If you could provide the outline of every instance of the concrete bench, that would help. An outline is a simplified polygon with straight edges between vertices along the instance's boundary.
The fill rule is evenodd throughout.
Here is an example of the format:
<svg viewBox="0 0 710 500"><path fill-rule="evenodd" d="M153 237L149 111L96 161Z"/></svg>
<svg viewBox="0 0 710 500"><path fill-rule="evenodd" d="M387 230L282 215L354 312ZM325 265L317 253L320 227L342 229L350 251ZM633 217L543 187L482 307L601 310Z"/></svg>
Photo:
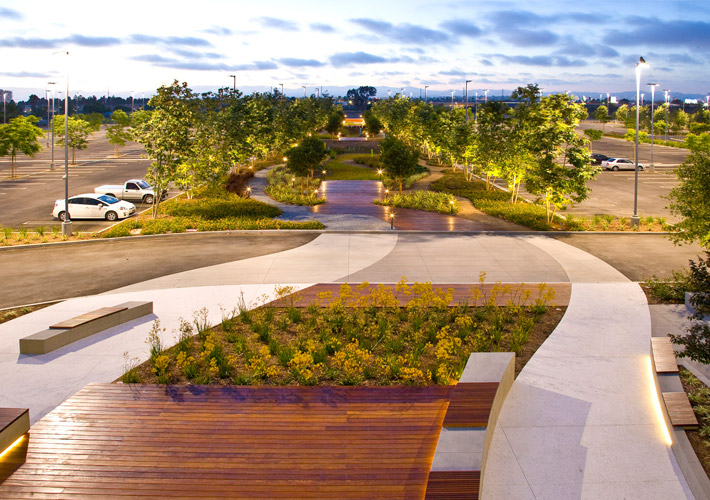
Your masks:
<svg viewBox="0 0 710 500"><path fill-rule="evenodd" d="M153 309L153 302L134 301L124 303L114 307L103 308L84 314L75 317L50 326L48 329L20 339L20 354L45 354L99 332L127 322L152 313Z"/></svg>
<svg viewBox="0 0 710 500"><path fill-rule="evenodd" d="M478 499L480 495L484 470L491 439L500 410L514 380L515 353L471 353L459 382L452 390L450 401L443 423L428 479L425 499L429 500L449 498L467 498Z"/></svg>
<svg viewBox="0 0 710 500"><path fill-rule="evenodd" d="M29 431L30 427L29 409L23 408L0 408L0 455L18 439Z"/></svg>

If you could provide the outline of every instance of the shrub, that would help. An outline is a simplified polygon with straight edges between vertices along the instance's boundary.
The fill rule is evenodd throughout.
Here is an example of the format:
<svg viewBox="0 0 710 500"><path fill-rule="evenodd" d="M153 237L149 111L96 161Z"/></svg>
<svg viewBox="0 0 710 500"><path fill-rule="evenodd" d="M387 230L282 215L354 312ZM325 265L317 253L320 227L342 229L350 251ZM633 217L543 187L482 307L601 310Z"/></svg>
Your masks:
<svg viewBox="0 0 710 500"><path fill-rule="evenodd" d="M442 213L458 213L459 207L458 201L451 195L439 192L425 191L417 191L413 192L407 192L400 195L396 193L392 194L383 200L376 199L372 202L378 205L390 206Z"/></svg>

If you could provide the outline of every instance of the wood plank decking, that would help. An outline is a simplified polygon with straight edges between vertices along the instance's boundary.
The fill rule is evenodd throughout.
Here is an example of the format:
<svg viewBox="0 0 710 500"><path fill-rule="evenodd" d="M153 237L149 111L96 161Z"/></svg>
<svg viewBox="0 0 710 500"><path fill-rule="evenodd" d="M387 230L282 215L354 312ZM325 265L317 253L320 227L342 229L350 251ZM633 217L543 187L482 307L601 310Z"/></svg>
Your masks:
<svg viewBox="0 0 710 500"><path fill-rule="evenodd" d="M248 387L186 386L176 387L90 384L31 427L24 462L0 485L0 498L114 498L122 496L146 497L239 498L316 498L411 499L424 497L430 467L452 387Z"/></svg>

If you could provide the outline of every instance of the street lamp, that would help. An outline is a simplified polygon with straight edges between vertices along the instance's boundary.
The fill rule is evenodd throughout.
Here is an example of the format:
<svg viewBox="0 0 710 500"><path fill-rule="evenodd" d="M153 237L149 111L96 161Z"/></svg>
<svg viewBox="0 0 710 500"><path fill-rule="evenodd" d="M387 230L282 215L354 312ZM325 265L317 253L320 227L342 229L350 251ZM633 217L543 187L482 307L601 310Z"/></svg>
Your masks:
<svg viewBox="0 0 710 500"><path fill-rule="evenodd" d="M468 121L468 91L467 86L468 88L468 83L471 83L471 80L466 80L465 83L465 121Z"/></svg>
<svg viewBox="0 0 710 500"><path fill-rule="evenodd" d="M236 75L228 75L233 78L233 92L237 91L236 90Z"/></svg>
<svg viewBox="0 0 710 500"><path fill-rule="evenodd" d="M452 110L454 107L454 95L455 91L451 91L451 98Z"/></svg>
<svg viewBox="0 0 710 500"><path fill-rule="evenodd" d="M307 88L306 86L302 86L302 87L304 90L304 98L306 98L306 92Z"/></svg>
<svg viewBox="0 0 710 500"><path fill-rule="evenodd" d="M647 85L651 87L651 92L652 96L651 103L651 150L650 171L654 173L654 158L653 154L654 136L654 109L655 91L655 87L659 85L656 83L648 83Z"/></svg>
<svg viewBox="0 0 710 500"><path fill-rule="evenodd" d="M6 91L3 90L3 122L5 125L6 121Z"/></svg>
<svg viewBox="0 0 710 500"><path fill-rule="evenodd" d="M72 225L68 203L68 194L69 190L68 186L69 178L68 168L69 160L68 116L69 112L69 66L67 62L65 102L64 125L64 138L65 160L65 173L64 177L65 181L65 218L62 222L62 236L71 236L72 232ZM60 51L53 54L65 54L69 56L69 51Z"/></svg>
<svg viewBox="0 0 710 500"><path fill-rule="evenodd" d="M283 99L284 96L284 90L283 83L278 84L281 86L281 95Z"/></svg>
<svg viewBox="0 0 710 500"><path fill-rule="evenodd" d="M51 94L51 117L50 121L51 135L51 159L50 170L55 170L54 159L54 124L53 120L54 116L54 107L55 103L54 90L53 88L50 90ZM52 86L56 84L56 82L48 82L48 85L52 85ZM49 108L49 102L48 105Z"/></svg>
<svg viewBox="0 0 710 500"><path fill-rule="evenodd" d="M635 69L636 81L636 125L635 148L635 165L634 188L634 212L631 218L631 227L638 227L640 224L640 219L638 215L638 181L639 163L638 159L639 137L639 127L640 109L639 105L641 72L644 67L651 66L646 63L643 57L640 57Z"/></svg>
<svg viewBox="0 0 710 500"><path fill-rule="evenodd" d="M426 85L424 86L425 92L425 105L428 101L428 97L427 90L429 86L430 85Z"/></svg>
<svg viewBox="0 0 710 500"><path fill-rule="evenodd" d="M484 90L485 96L485 103L487 103L487 95L489 91L489 89L485 89L487 90Z"/></svg>
<svg viewBox="0 0 710 500"><path fill-rule="evenodd" d="M667 142L668 138L668 123L669 101L669 97L670 89L665 89L663 90L664 94L664 98L666 107L665 108L665 139Z"/></svg>
<svg viewBox="0 0 710 500"><path fill-rule="evenodd" d="M132 103L131 106L131 113L135 112L134 111L134 90L131 90ZM78 107L77 109L77 114L78 112Z"/></svg>

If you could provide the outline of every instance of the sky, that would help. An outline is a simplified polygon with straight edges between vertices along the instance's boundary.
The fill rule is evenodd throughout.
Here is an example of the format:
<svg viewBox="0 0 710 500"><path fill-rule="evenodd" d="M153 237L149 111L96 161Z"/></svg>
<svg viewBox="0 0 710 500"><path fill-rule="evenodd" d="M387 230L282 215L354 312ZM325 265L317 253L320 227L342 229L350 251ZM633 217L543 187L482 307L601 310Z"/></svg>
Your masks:
<svg viewBox="0 0 710 500"><path fill-rule="evenodd" d="M487 89L495 95L535 82L547 93L567 91L591 96L635 90L635 65L641 55L651 66L642 73L642 85L653 82L675 94L707 94L710 90L710 2L671 0L659 1L597 0L593 2L550 0L500 1L361 0L344 2L329 0L204 0L188 3L159 0L107 2L76 0L0 0L0 88L13 91L16 101L33 93L43 96L49 80L64 88L68 73L70 94L94 95L149 96L159 87L176 79L199 91L214 90L235 84L244 91L266 91L283 85L287 95L303 95L303 85L310 96L318 86L336 96L360 84L393 89L404 88L416 98L426 85L430 96L438 92L461 95L467 79L470 97Z"/></svg>

